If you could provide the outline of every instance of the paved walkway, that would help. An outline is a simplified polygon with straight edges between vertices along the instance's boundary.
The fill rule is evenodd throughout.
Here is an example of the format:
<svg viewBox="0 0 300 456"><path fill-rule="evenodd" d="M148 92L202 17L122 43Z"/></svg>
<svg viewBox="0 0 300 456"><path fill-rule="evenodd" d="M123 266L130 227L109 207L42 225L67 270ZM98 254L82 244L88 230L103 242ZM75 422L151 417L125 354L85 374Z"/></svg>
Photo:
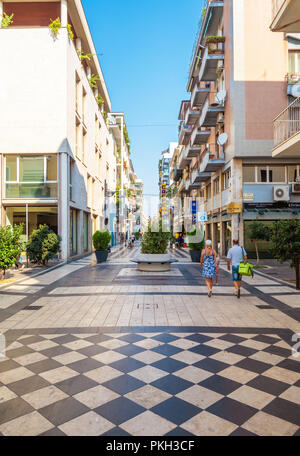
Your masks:
<svg viewBox="0 0 300 456"><path fill-rule="evenodd" d="M6 358L0 358L0 435L159 435L300 435L300 359L291 355L292 335L300 332L300 296L293 287L260 274L245 280L240 301L233 296L231 279L222 263L218 285L214 289L213 298L209 299L198 265L192 264L186 251L175 251L178 261L170 273L140 273L129 260L137 253L137 248L113 253L106 264L94 265L92 257L76 261L40 276L0 289L0 332L5 334L7 345Z"/></svg>

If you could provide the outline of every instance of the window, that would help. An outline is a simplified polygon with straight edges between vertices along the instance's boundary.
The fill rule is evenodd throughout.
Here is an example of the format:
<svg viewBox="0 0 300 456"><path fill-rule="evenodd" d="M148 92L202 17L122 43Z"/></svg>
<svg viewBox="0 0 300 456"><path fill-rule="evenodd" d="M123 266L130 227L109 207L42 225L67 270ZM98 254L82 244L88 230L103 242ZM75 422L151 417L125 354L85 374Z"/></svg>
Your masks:
<svg viewBox="0 0 300 456"><path fill-rule="evenodd" d="M207 189L207 194L206 192L207 196L207 199L210 199L211 197L211 184L209 184L206 189Z"/></svg>
<svg viewBox="0 0 300 456"><path fill-rule="evenodd" d="M223 188L224 190L229 188L231 185L231 169L227 170L223 175Z"/></svg>
<svg viewBox="0 0 300 456"><path fill-rule="evenodd" d="M220 189L220 183L219 178L216 178L213 183L214 187L214 194L216 197L219 193Z"/></svg>
<svg viewBox="0 0 300 456"><path fill-rule="evenodd" d="M82 119L85 124L86 122L86 107L87 93L83 87L82 98Z"/></svg>
<svg viewBox="0 0 300 456"><path fill-rule="evenodd" d="M92 179L90 175L88 173L87 178L87 205L90 209L92 206L92 188L91 190Z"/></svg>
<svg viewBox="0 0 300 456"><path fill-rule="evenodd" d="M81 115L80 108L80 101L82 94L82 90L80 78L76 71L76 112L80 115Z"/></svg>
<svg viewBox="0 0 300 456"><path fill-rule="evenodd" d="M288 182L291 183L297 182L296 181L297 177L299 177L300 175L300 166L298 165L288 166Z"/></svg>
<svg viewBox="0 0 300 456"><path fill-rule="evenodd" d="M74 195L73 194L73 180L74 176L73 175L74 171L74 167L75 163L73 159L70 158L69 167L69 188L70 192L69 196L70 200L73 200Z"/></svg>
<svg viewBox="0 0 300 456"><path fill-rule="evenodd" d="M84 251L88 251L88 233L89 221L88 217L89 217L88 213L84 212L83 215L83 249Z"/></svg>
<svg viewBox="0 0 300 456"><path fill-rule="evenodd" d="M269 182L280 183L285 183L286 181L286 171L284 166L277 166L271 167L270 165L269 170Z"/></svg>
<svg viewBox="0 0 300 456"><path fill-rule="evenodd" d="M82 162L85 163L86 153L86 146L87 136L87 132L84 128L83 130L82 139Z"/></svg>
<svg viewBox="0 0 300 456"><path fill-rule="evenodd" d="M298 50L289 50L288 57L288 72L291 73L300 73L300 51Z"/></svg>
<svg viewBox="0 0 300 456"><path fill-rule="evenodd" d="M6 156L6 198L57 198L57 158L56 154L51 156Z"/></svg>
<svg viewBox="0 0 300 456"><path fill-rule="evenodd" d="M243 182L251 183L256 181L256 177L255 166L246 166L244 167L243 168Z"/></svg>
<svg viewBox="0 0 300 456"><path fill-rule="evenodd" d="M262 183L266 183L268 182L267 173L267 167L259 167L257 168L258 172L257 177L257 181Z"/></svg>

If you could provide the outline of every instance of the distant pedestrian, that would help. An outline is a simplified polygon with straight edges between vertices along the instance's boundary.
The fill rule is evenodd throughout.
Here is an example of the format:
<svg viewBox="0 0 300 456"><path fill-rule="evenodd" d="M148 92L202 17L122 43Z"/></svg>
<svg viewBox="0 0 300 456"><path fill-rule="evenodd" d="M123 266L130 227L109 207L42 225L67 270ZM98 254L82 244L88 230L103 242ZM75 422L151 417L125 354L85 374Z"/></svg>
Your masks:
<svg viewBox="0 0 300 456"><path fill-rule="evenodd" d="M239 246L239 240L235 239L233 242L233 247L228 251L227 260L227 268L229 272L231 267L232 271L232 279L234 284L235 290L235 294L239 300L241 295L241 291L242 277L239 273L240 262L244 261L247 262L247 254L244 248Z"/></svg>
<svg viewBox="0 0 300 456"><path fill-rule="evenodd" d="M202 269L202 277L205 278L206 283L208 290L208 296L210 299L212 295L213 283L213 279L216 278L216 269L217 265L216 252L212 247L212 241L208 239L205 243L205 249L202 251L201 256L200 265Z"/></svg>

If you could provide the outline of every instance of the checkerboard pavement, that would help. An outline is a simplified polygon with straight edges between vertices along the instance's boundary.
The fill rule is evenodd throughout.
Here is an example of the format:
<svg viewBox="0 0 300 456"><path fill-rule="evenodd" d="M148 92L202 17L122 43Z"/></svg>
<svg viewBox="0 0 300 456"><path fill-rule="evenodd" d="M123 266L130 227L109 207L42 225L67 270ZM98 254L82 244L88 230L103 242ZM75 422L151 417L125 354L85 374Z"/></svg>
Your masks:
<svg viewBox="0 0 300 456"><path fill-rule="evenodd" d="M291 436L300 434L300 360L292 356L291 348L275 330L271 333L237 331L211 332L194 329L188 332L176 331L160 332L155 328L148 328L145 333L128 328L128 332L81 330L73 331L27 331L8 346L5 358L0 358L0 436L52 435L157 436L171 436L278 435Z"/></svg>

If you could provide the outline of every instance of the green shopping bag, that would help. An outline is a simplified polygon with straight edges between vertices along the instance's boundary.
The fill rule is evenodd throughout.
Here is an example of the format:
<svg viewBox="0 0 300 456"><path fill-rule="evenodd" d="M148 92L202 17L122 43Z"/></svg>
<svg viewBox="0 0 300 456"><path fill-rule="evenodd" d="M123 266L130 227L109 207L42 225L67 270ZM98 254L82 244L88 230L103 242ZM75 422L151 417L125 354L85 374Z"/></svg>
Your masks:
<svg viewBox="0 0 300 456"><path fill-rule="evenodd" d="M242 276L254 276L254 272L253 271L254 265L248 262L245 262L244 249L242 246L243 259L244 261L240 263L239 268L239 274Z"/></svg>

